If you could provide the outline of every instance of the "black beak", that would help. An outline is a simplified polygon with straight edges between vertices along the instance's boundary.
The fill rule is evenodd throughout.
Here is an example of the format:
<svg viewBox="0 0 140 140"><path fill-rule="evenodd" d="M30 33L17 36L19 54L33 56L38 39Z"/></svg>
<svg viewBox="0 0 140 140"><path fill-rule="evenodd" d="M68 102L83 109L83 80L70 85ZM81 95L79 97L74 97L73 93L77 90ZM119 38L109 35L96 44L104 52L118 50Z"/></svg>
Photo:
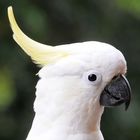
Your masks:
<svg viewBox="0 0 140 140"><path fill-rule="evenodd" d="M124 77L126 76L121 75L117 77L112 80L104 89L100 97L100 104L106 107L108 107L117 106L122 104L125 103L125 110L127 110L129 106L131 98L131 90L128 80Z"/></svg>

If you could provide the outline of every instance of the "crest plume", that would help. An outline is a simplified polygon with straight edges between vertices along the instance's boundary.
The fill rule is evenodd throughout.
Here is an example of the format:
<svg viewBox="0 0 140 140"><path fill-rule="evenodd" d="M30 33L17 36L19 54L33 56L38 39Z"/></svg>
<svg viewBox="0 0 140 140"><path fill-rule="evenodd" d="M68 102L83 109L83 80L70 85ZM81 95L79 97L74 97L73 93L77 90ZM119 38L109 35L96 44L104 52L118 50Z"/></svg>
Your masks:
<svg viewBox="0 0 140 140"><path fill-rule="evenodd" d="M24 34L17 24L17 23L14 16L12 7L10 7L12 6L8 7L8 16L11 26L13 33L13 37L14 39L17 43L25 52L26 53L32 58L35 63L40 65L43 66L48 64L51 63L55 62L62 58L69 55L68 54L68 53L64 51L58 49L58 48L43 44L40 43L33 40Z"/></svg>

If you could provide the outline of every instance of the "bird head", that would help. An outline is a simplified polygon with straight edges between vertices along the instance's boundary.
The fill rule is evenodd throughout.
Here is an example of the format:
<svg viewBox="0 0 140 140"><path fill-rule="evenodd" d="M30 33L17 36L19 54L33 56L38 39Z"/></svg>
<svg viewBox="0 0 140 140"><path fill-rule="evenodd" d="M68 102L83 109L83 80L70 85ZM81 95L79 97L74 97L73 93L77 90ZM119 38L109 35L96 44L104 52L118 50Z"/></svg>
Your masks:
<svg viewBox="0 0 140 140"><path fill-rule="evenodd" d="M113 46L106 43L92 41L55 46L55 47L47 45L42 44L32 40L24 34L18 26L15 19L13 14L12 7L8 7L8 13L9 19L13 33L13 38L26 53L31 57L34 62L42 67L38 74L39 74L40 79L37 85L35 108L36 113L40 114L45 112L51 119L52 110L55 110L52 115L57 116L63 112L68 113L68 118L70 112L75 112L78 116L79 109L83 113L84 119L91 122L92 118L97 118L102 115L103 110L104 106L107 107L117 106L125 103L125 108L127 109L129 105L131 96L131 91L129 83L125 76L127 69L125 58L121 52ZM49 108L46 112L46 105ZM94 119L92 120L96 121L99 119ZM55 109L60 108L62 109Z"/></svg>
<svg viewBox="0 0 140 140"><path fill-rule="evenodd" d="M89 91L89 95L93 96L100 97L99 101L101 105L108 106L114 106L119 105L123 103L126 103L126 110L128 106L130 101L130 94L131 92L129 84L127 80L124 75L126 74L127 68L125 59L121 52L112 46L108 44L99 42L91 41L88 42L78 43L56 46L70 54L66 57L62 58L55 63L45 66L40 70L39 75L41 78L58 77L63 80L68 80L64 82L65 84L64 86L68 85L70 86L65 89L69 90L65 93L69 93L71 97L73 93L78 96L83 93L83 95L87 96ZM68 92L69 91L70 91L73 90L73 92ZM68 84L65 83L68 82Z"/></svg>

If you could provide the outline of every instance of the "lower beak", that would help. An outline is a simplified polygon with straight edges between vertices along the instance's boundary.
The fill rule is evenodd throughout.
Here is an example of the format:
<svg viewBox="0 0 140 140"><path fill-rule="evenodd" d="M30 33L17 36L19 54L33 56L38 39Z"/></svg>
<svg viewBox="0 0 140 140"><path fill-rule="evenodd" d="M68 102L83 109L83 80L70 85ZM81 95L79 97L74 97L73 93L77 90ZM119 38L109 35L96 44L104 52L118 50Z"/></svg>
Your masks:
<svg viewBox="0 0 140 140"><path fill-rule="evenodd" d="M126 111L129 106L131 98L131 89L128 81L125 76L121 75L111 81L104 89L100 97L100 104L106 107L108 107L117 106L122 104L125 103L125 109Z"/></svg>

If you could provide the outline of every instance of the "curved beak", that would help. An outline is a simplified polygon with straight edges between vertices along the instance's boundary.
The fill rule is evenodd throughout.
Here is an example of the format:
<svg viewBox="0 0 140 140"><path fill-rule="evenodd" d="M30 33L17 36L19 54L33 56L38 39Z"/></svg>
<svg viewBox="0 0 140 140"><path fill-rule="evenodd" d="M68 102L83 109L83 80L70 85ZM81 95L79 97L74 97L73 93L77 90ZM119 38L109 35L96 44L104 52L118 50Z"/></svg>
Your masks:
<svg viewBox="0 0 140 140"><path fill-rule="evenodd" d="M122 104L125 103L125 110L127 110L129 106L131 99L131 88L128 81L124 75L121 75L111 81L104 89L100 97L100 104L106 107L108 107L117 106Z"/></svg>

